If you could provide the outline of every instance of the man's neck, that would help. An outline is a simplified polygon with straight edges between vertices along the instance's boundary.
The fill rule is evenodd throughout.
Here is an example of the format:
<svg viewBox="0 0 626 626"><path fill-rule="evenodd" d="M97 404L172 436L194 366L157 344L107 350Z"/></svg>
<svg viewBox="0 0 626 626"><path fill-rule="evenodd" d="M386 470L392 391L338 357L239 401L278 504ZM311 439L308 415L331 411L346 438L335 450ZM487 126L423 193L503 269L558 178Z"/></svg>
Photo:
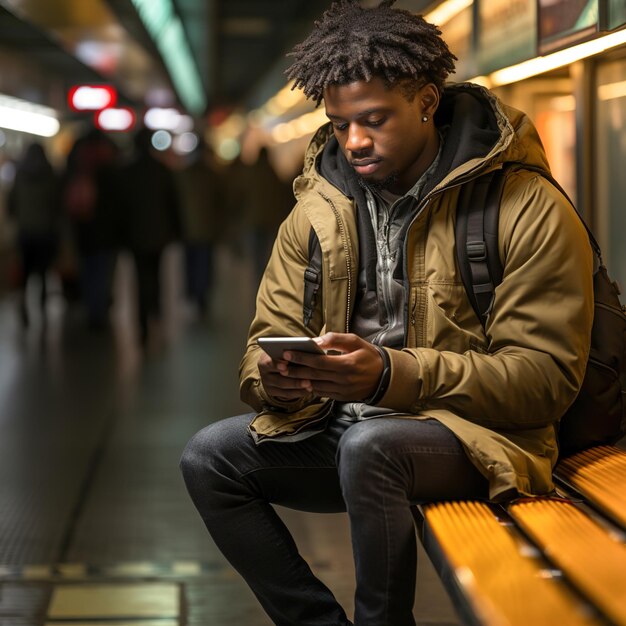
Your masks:
<svg viewBox="0 0 626 626"><path fill-rule="evenodd" d="M423 176L432 166L440 151L440 135L437 128L433 127L433 131L429 136L422 152L411 168L401 177L399 177L394 185L389 187L391 191L399 195L405 195Z"/></svg>

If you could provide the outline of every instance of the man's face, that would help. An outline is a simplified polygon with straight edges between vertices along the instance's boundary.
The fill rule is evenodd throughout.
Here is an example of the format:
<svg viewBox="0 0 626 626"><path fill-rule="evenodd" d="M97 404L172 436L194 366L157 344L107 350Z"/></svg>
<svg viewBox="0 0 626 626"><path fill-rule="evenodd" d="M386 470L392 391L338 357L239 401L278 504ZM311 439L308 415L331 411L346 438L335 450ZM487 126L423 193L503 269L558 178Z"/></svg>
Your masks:
<svg viewBox="0 0 626 626"><path fill-rule="evenodd" d="M334 133L347 160L366 183L386 187L394 193L403 194L411 188L431 163L438 151L438 136L432 118L438 102L438 94L434 85L428 84L420 88L413 100L409 102L400 86L388 87L381 78L376 77L368 81L358 81L345 85L331 85L324 92L326 113L333 125ZM423 115L428 115L428 122L422 122Z"/></svg>

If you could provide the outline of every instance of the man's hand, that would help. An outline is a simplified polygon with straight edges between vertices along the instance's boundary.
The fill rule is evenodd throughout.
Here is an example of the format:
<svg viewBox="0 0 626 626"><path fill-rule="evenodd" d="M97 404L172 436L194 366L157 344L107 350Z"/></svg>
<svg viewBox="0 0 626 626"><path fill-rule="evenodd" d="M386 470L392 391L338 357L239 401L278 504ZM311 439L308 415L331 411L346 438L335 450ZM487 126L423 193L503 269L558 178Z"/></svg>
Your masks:
<svg viewBox="0 0 626 626"><path fill-rule="evenodd" d="M318 355L288 350L283 353L284 360L274 361L267 355L261 355L258 365L263 385L267 393L277 399L286 400L294 400L310 394L342 401L362 401L372 396L378 385L383 369L383 362L380 354L374 346L354 334L329 333L314 339L322 349L338 352L340 354Z"/></svg>

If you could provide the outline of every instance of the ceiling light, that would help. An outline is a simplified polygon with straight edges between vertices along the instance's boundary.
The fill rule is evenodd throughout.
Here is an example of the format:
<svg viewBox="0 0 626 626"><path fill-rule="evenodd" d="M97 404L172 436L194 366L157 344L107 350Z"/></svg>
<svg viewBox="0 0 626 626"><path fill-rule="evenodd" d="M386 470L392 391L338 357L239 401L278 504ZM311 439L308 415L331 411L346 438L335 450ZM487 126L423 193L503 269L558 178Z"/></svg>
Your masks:
<svg viewBox="0 0 626 626"><path fill-rule="evenodd" d="M16 98L8 96L0 95L0 127L7 129L23 132L45 137L51 137L57 134L60 128L60 124L57 118L57 114L55 110L48 107L35 104Z"/></svg>
<svg viewBox="0 0 626 626"><path fill-rule="evenodd" d="M624 29L571 47L545 56L541 56L494 72L485 77L478 77L472 81L494 87L514 83L573 63L626 43L626 29Z"/></svg>
<svg viewBox="0 0 626 626"><path fill-rule="evenodd" d="M131 0L141 20L155 43L166 66L173 84L180 98L187 110L194 114L200 115L206 107L206 100L201 79L187 40L181 20L174 10L172 0Z"/></svg>
<svg viewBox="0 0 626 626"><path fill-rule="evenodd" d="M446 0L439 5L432 11L423 16L427 22L440 26L446 23L465 9L473 5L473 0Z"/></svg>

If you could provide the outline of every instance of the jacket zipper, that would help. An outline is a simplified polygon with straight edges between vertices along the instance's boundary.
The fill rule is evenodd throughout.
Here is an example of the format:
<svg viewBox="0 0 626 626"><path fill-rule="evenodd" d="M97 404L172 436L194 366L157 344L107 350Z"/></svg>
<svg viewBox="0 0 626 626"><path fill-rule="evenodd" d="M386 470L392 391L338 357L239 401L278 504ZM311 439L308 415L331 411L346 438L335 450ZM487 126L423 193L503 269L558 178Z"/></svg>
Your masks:
<svg viewBox="0 0 626 626"><path fill-rule="evenodd" d="M396 310L392 303L393 300L390 287L391 275L391 269L392 257L390 253L390 245L389 240L391 220L391 213L385 212L384 221L382 227L382 235L383 241L381 246L378 239L378 233L376 233L376 244L381 264L381 272L380 274L382 298L387 318L387 327L378 332L373 342L383 346L383 341L390 328L395 328L397 315Z"/></svg>
<svg viewBox="0 0 626 626"><path fill-rule="evenodd" d="M345 324L345 333L349 332L349 327L351 306L352 284L352 265L350 251L348 246L344 223L335 205L331 199L320 191L317 191L320 195L330 206L334 214L338 224L344 252L346 256L347 280L347 304Z"/></svg>

